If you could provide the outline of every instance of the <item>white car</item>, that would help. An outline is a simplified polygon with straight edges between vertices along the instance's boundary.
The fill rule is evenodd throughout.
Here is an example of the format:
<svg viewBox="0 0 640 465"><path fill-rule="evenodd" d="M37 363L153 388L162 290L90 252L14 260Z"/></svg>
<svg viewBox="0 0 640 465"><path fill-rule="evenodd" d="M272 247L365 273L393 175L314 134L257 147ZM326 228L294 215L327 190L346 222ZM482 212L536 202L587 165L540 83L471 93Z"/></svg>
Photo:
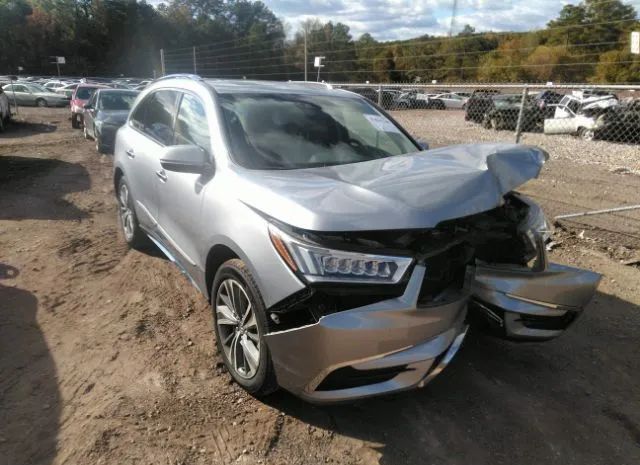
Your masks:
<svg viewBox="0 0 640 465"><path fill-rule="evenodd" d="M435 101L441 101L446 109L463 109L468 101L468 97L462 96L456 93L446 93L437 95L431 98L432 102Z"/></svg>
<svg viewBox="0 0 640 465"><path fill-rule="evenodd" d="M577 135L586 140L593 140L595 137L595 126L599 115L604 109L619 105L618 99L614 95L595 96L591 96L584 98L574 95L565 95L555 109L554 118L545 119L544 126L544 134L570 134Z"/></svg>

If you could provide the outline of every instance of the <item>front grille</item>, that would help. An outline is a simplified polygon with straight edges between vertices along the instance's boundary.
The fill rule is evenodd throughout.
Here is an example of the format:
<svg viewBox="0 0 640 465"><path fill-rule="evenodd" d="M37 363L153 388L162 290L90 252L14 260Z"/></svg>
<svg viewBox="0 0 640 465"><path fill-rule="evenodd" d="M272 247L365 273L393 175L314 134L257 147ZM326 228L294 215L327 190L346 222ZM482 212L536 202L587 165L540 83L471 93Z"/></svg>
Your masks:
<svg viewBox="0 0 640 465"><path fill-rule="evenodd" d="M519 317L522 323L527 328L539 330L564 330L574 321L578 314L577 312L568 311L565 315L559 316L545 316L527 315L523 314Z"/></svg>
<svg viewBox="0 0 640 465"><path fill-rule="evenodd" d="M406 367L406 365L392 367L366 370L359 370L349 366L337 369L329 374L320 384L316 390L319 391L328 391L354 388L389 381L401 373L413 370Z"/></svg>

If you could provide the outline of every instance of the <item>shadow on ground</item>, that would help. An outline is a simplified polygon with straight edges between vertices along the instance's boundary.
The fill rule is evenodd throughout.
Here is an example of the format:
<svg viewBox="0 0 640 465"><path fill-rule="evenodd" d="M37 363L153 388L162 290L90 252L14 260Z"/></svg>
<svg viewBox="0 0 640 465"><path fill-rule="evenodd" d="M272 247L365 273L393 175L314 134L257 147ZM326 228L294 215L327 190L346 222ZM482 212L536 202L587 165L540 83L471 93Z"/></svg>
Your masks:
<svg viewBox="0 0 640 465"><path fill-rule="evenodd" d="M457 357L442 375L424 389L342 406L314 407L285 393L280 393L271 398L269 403L287 413L313 425L350 437L372 442L380 454L382 464L502 464L507 465L640 463L640 354L638 350L640 318L639 306L599 292L584 316L562 338L544 343L513 343L472 331Z"/></svg>
<svg viewBox="0 0 640 465"><path fill-rule="evenodd" d="M91 186L90 178L86 168L79 164L53 159L17 156L0 156L0 220L32 219L75 220L88 217L88 214L63 198L66 194L88 190Z"/></svg>
<svg viewBox="0 0 640 465"><path fill-rule="evenodd" d="M38 300L31 292L15 287L5 286L3 281L15 278L19 273L16 268L0 263L0 464L34 464L43 465L52 463L55 456L61 406L61 401L55 364L37 320Z"/></svg>
<svg viewBox="0 0 640 465"><path fill-rule="evenodd" d="M0 132L0 140L4 138L9 139L28 137L35 135L35 134L56 132L58 125L53 123L59 123L59 121L48 123L43 123L15 120L15 119L5 126L4 132Z"/></svg>

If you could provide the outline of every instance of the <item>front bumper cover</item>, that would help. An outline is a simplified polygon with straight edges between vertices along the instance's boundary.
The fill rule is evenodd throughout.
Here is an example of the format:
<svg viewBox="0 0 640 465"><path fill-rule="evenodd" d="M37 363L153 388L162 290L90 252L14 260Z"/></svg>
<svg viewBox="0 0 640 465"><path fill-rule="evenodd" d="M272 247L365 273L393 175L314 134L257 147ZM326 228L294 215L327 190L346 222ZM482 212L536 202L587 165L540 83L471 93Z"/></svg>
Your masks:
<svg viewBox="0 0 640 465"><path fill-rule="evenodd" d="M477 265L468 267L464 289L446 291L429 306L418 305L418 298L425 274L425 267L416 264L402 296L322 317L317 323L293 329L267 334L266 339L280 386L309 401L323 403L343 401L421 387L442 371L458 350L466 333L466 318L469 299L482 310L487 318L498 322L504 336L511 339L544 340L558 336L568 328L593 296L601 277L598 273L555 264L544 263L540 269L510 266ZM327 386L326 381L345 368L351 376L356 375L361 383ZM366 378L370 374L390 374L385 378Z"/></svg>
<svg viewBox="0 0 640 465"><path fill-rule="evenodd" d="M271 333L266 336L279 384L284 388L305 399L316 402L334 402L366 397L417 387L429 379L432 371L449 361L460 346L466 332L465 318L469 294L464 290L446 292L436 305L418 307L417 302L426 267L418 265L414 269L403 295L399 297L322 317L318 323L290 330ZM319 389L320 384L331 373L343 367L349 367L361 371L382 369L401 365L404 369L390 380L342 389L325 390Z"/></svg>

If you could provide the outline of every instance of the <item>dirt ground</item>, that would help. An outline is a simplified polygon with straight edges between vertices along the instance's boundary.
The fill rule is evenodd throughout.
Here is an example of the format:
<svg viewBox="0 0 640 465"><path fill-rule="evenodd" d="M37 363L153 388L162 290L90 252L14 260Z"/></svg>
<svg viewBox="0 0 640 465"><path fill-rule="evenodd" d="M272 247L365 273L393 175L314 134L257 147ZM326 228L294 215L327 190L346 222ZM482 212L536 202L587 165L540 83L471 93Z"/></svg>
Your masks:
<svg viewBox="0 0 640 465"><path fill-rule="evenodd" d="M263 402L254 399L230 382L215 351L210 311L207 302L169 262L156 253L127 251L118 234L111 176L111 157L97 155L92 144L71 129L66 109L21 109L23 120L0 136L0 465L53 464L325 464L632 465L640 463L640 311L639 268L621 263L640 258L639 215L615 214L565 224L557 230L551 259L604 273L599 292L585 314L568 333L555 341L539 344L505 342L472 331L455 360L441 376L422 390L340 406L315 407L281 391ZM540 178L522 189L542 203L550 215L640 202L640 176L611 171L609 167L557 157L553 156Z"/></svg>

